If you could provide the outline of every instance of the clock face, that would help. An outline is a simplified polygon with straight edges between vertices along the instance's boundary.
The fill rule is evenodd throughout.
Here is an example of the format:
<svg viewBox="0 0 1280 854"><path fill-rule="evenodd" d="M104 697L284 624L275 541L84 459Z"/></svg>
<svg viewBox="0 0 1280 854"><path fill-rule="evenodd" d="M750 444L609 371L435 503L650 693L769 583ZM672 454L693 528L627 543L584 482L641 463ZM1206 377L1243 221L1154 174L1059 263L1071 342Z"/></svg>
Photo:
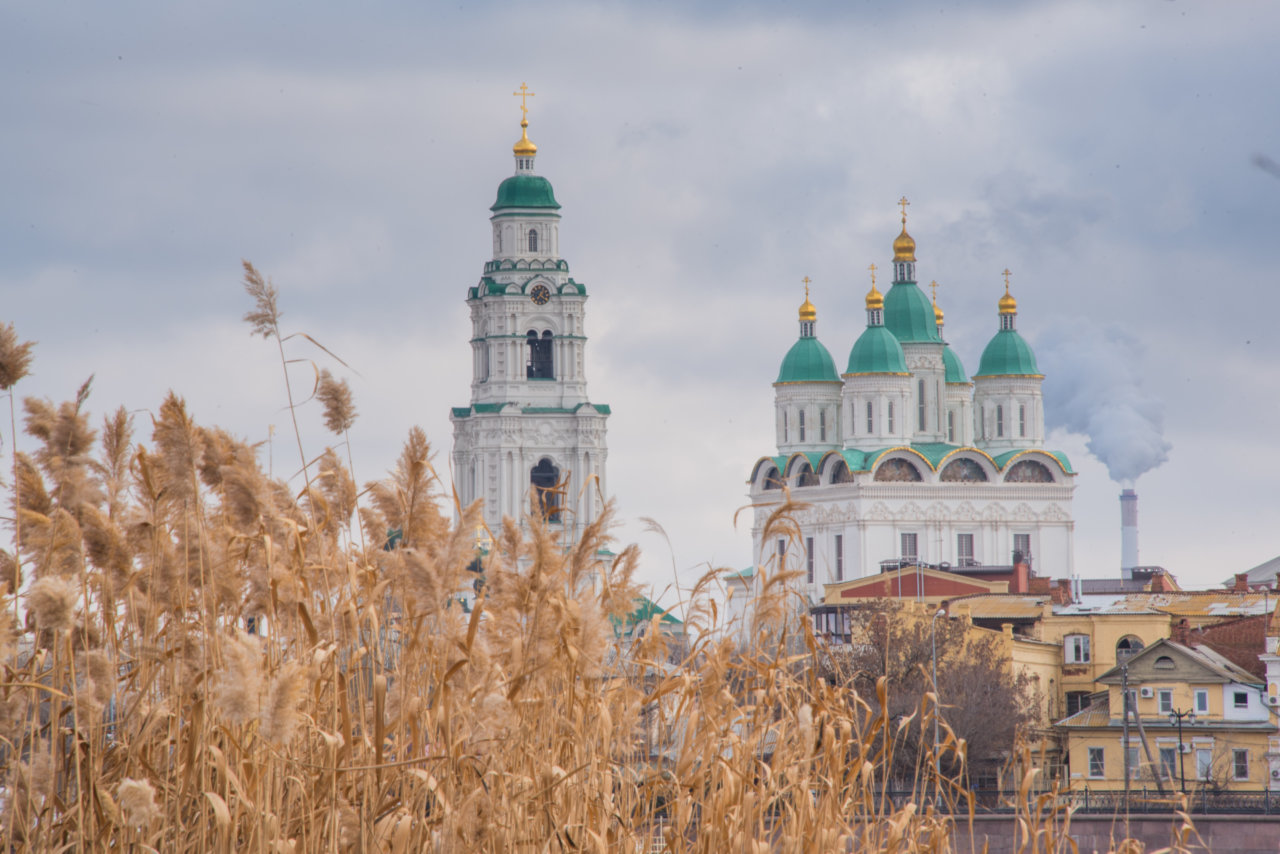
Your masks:
<svg viewBox="0 0 1280 854"><path fill-rule="evenodd" d="M544 285L539 284L532 289L531 294L531 298L534 303L538 305L544 305L549 301L551 294L548 288Z"/></svg>

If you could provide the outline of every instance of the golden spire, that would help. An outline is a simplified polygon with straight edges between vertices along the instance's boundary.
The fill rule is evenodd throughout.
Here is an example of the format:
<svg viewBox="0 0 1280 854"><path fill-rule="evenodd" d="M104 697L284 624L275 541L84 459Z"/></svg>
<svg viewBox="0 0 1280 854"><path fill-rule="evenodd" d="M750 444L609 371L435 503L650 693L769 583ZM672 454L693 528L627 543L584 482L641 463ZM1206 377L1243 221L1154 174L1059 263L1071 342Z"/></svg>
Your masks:
<svg viewBox="0 0 1280 854"><path fill-rule="evenodd" d="M905 229L906 217L906 207L910 204L904 195L899 201L902 211L902 230L900 234L894 241L894 262L907 261L914 262L915 241L910 236Z"/></svg>
<svg viewBox="0 0 1280 854"><path fill-rule="evenodd" d="M943 312L938 306L936 298L936 293L938 286L936 279L930 282L930 287L932 294L932 301L936 324L940 327L944 325L944 316Z"/></svg>
<svg viewBox="0 0 1280 854"><path fill-rule="evenodd" d="M884 302L883 297L876 287L875 282L875 276L876 266L873 262L868 268L871 274L871 288L866 297L866 308L869 310L875 310L882 309Z"/></svg>
<svg viewBox="0 0 1280 854"><path fill-rule="evenodd" d="M1005 284L1005 294L1000 299L998 303L999 314L1016 314L1017 306L1016 299L1011 296L1009 288L1010 271L1006 268L1003 273Z"/></svg>
<svg viewBox="0 0 1280 854"><path fill-rule="evenodd" d="M810 277L806 276L802 280L805 286L805 300L799 310L799 320L802 322L812 322L816 321L816 307L810 302L809 295L809 286L811 282Z"/></svg>
<svg viewBox="0 0 1280 854"><path fill-rule="evenodd" d="M513 151L516 156L535 156L538 148L528 137L527 133L528 123L528 117L527 97L534 97L536 93L529 91L526 83L522 82L520 91L514 92L513 96L520 97L522 101L521 105L522 115L521 125L522 129L522 138L513 147Z"/></svg>

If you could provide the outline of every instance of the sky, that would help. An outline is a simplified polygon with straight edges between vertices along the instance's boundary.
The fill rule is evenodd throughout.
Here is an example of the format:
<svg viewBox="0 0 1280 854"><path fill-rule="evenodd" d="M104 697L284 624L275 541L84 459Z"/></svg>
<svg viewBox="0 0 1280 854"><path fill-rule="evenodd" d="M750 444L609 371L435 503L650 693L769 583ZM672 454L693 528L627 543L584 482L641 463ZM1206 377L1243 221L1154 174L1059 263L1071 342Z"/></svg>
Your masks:
<svg viewBox="0 0 1280 854"><path fill-rule="evenodd" d="M1086 578L1118 575L1120 481L1137 478L1141 563L1168 567L1186 588L1211 586L1280 553L1280 458L1274 440L1280 397L1276 224L1280 222L1280 112L1274 109L1280 6L1270 2L907 2L687 3L665 2L418 3L224 2L214 4L7 3L0 10L0 320L36 342L34 370L16 394L66 400L93 374L92 411L132 410L143 438L167 390L183 396L197 421L261 442L273 472L290 477L299 467L275 343L250 336L240 261L250 259L279 289L285 332L305 332L342 362L298 338L288 342L295 382L310 387L311 361L350 381L360 415L351 435L358 480L385 475L412 425L424 428L446 473L452 436L447 411L470 400L470 326L464 299L492 252L487 210L512 167L522 81L532 90L529 133L562 207L561 254L586 287L590 398L611 405L607 485L620 510L619 540L644 549L643 577L665 601L710 567L745 568L751 561L746 479L758 457L775 452L772 381L796 333L805 275L819 313L816 332L841 366L863 327L869 263L888 270L904 195L922 283L937 279L947 338L971 373L992 334L1008 267L1020 325L1042 368L1051 447L1067 452L1077 472L1075 569ZM332 441L313 402L298 413L309 457Z"/></svg>

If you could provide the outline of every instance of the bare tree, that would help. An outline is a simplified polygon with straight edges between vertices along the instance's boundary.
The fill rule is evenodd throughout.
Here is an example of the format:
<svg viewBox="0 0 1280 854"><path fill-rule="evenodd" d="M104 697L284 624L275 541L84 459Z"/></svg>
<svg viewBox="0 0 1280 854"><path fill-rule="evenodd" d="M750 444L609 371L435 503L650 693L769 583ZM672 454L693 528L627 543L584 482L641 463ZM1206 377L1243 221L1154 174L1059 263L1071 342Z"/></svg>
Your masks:
<svg viewBox="0 0 1280 854"><path fill-rule="evenodd" d="M886 678L888 727L885 731L900 740L892 752L894 779L909 781L930 758L934 735L922 702L931 690L936 640L937 695L941 706L941 718L967 745L967 773L974 784L993 779L998 768L1008 759L1016 742L1036 721L1037 707L1033 680L1025 673L1015 674L998 638L976 632L966 623L949 619L933 620L909 612L893 600L878 600L856 608L851 612L851 644L829 650L818 665L821 673L829 682L848 685L865 698L876 698L877 681ZM961 770L953 754L944 753L942 771L951 775Z"/></svg>

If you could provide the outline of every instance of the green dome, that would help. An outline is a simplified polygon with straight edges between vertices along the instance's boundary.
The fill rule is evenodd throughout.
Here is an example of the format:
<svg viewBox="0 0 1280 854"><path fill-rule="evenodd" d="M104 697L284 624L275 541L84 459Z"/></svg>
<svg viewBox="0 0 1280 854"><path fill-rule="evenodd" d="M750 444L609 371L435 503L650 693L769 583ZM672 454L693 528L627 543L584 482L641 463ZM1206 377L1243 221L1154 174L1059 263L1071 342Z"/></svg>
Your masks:
<svg viewBox="0 0 1280 854"><path fill-rule="evenodd" d="M895 335L900 342L940 342L934 310L930 301L916 284L911 282L898 282L893 284L884 298L884 326Z"/></svg>
<svg viewBox="0 0 1280 854"><path fill-rule="evenodd" d="M1040 376L1033 351L1015 329L1001 329L990 341L982 354L978 371L974 377L999 376Z"/></svg>
<svg viewBox="0 0 1280 854"><path fill-rule="evenodd" d="M856 341L850 353L847 369L847 373L856 374L904 374L908 372L902 348L897 338L884 326L868 326Z"/></svg>
<svg viewBox="0 0 1280 854"><path fill-rule="evenodd" d="M551 184L546 178L537 175L525 174L516 174L504 180L499 187L496 201L490 210L495 211L510 208L544 208L557 209L561 206L556 202Z"/></svg>
<svg viewBox="0 0 1280 854"><path fill-rule="evenodd" d="M813 382L840 382L833 359L828 350L815 337L800 337L785 355L776 383Z"/></svg>
<svg viewBox="0 0 1280 854"><path fill-rule="evenodd" d="M953 383L968 383L968 378L965 372L962 364L958 357L948 344L943 351L943 359L945 370L945 382L950 384Z"/></svg>

